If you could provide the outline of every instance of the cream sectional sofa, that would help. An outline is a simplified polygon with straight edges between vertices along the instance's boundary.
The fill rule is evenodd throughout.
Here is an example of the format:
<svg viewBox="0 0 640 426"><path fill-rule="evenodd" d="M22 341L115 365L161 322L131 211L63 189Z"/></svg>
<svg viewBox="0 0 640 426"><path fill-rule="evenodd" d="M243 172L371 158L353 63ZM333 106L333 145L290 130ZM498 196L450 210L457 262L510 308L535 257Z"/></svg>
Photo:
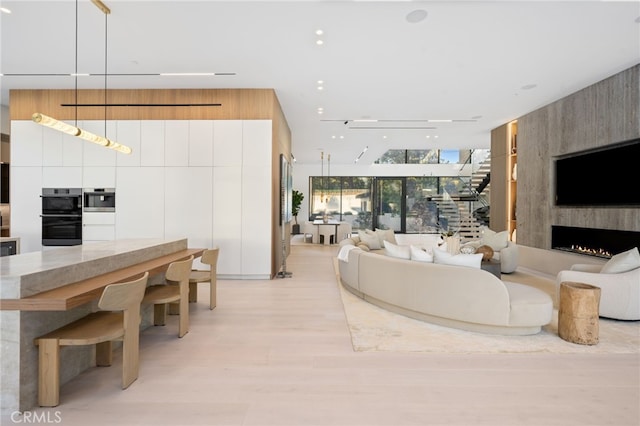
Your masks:
<svg viewBox="0 0 640 426"><path fill-rule="evenodd" d="M341 255L338 260L340 277L345 288L368 302L400 314L440 325L478 332L509 335L525 335L538 333L542 326L552 322L553 304L550 296L538 289L520 284L502 281L490 273L476 268L421 262L391 257L377 252L367 252L347 242L341 246Z"/></svg>

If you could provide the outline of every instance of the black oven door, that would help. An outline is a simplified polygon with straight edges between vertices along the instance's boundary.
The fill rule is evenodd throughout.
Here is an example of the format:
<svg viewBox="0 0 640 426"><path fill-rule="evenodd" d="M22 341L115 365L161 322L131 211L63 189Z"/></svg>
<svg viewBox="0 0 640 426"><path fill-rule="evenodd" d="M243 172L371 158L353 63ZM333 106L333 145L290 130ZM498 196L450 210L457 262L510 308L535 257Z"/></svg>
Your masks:
<svg viewBox="0 0 640 426"><path fill-rule="evenodd" d="M42 195L42 215L81 215L82 211L82 197L79 195Z"/></svg>
<svg viewBox="0 0 640 426"><path fill-rule="evenodd" d="M69 246L82 244L82 215L48 215L42 214L42 246Z"/></svg>

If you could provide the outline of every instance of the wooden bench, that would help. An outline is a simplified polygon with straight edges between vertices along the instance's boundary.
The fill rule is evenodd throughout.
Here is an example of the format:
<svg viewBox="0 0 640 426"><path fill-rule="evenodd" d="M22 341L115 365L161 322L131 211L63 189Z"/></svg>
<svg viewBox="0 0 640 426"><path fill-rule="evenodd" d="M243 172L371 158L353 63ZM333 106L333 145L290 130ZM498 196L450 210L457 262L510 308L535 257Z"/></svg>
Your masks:
<svg viewBox="0 0 640 426"><path fill-rule="evenodd" d="M105 287L110 284L126 282L137 278L146 272L151 276L166 271L170 263L186 259L191 256L200 257L205 249L200 247L182 250L163 256L80 281L72 283L50 290L38 293L34 295L19 299L0 299L0 310L43 311L64 311L72 309L92 301L99 299Z"/></svg>

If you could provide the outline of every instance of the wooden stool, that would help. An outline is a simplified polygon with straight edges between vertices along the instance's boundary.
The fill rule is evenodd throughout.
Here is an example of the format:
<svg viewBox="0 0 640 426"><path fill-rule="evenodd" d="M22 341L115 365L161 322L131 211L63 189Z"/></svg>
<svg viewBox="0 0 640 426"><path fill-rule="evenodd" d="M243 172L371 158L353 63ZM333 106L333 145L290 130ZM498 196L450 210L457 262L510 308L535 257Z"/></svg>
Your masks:
<svg viewBox="0 0 640 426"><path fill-rule="evenodd" d="M153 285L146 288L142 304L154 304L154 326L163 326L166 322L167 306L177 301L179 320L179 325L178 336L183 337L189 330L189 308L188 304L189 284L189 275L194 257L191 255L187 260L171 262L165 274L165 280L168 284L160 285Z"/></svg>
<svg viewBox="0 0 640 426"><path fill-rule="evenodd" d="M134 281L106 286L98 303L100 310L35 339L34 343L39 346L39 367L38 402L40 406L51 407L59 405L60 372L60 346L96 345L96 366L110 366L112 362L112 340L122 340L122 388L125 389L137 379L139 370L139 344L140 306L145 290L149 273L145 272L142 277Z"/></svg>
<svg viewBox="0 0 640 426"><path fill-rule="evenodd" d="M204 264L209 265L209 270L192 270L189 277L189 302L197 302L197 286L199 282L210 282L210 309L214 309L216 306L217 280L217 263L219 252L219 248L215 248L205 250L201 258L201 262Z"/></svg>
<svg viewBox="0 0 640 426"><path fill-rule="evenodd" d="M562 282L560 286L560 297L559 306L558 329L559 336L563 339L570 342L579 344L594 345L599 342L599 306L601 291L599 287L594 286L582 283L570 282Z"/></svg>

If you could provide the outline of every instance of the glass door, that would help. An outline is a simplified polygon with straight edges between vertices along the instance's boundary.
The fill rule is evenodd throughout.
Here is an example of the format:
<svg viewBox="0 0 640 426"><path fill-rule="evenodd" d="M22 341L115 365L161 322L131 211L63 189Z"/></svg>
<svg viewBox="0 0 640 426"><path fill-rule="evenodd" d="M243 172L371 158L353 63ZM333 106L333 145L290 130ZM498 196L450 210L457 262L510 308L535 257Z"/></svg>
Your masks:
<svg viewBox="0 0 640 426"><path fill-rule="evenodd" d="M405 189L406 187L405 178L393 178L381 177L375 179L374 210L373 214L374 220L374 228L387 229L391 229L395 232L405 232L405 211L406 207L405 200Z"/></svg>

